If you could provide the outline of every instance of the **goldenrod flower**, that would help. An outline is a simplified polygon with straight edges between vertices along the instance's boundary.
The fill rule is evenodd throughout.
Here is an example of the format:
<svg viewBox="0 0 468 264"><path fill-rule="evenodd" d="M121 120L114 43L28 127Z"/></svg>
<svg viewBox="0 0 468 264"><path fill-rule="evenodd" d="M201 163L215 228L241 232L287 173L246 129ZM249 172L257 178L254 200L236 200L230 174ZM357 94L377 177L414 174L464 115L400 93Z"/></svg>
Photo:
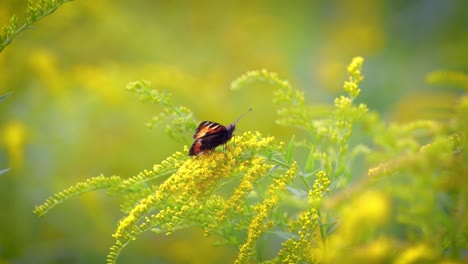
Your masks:
<svg viewBox="0 0 468 264"><path fill-rule="evenodd" d="M316 178L314 182L312 190L309 191L309 204L311 204L312 205L321 200L324 195L325 194L329 192L329 187L331 183L330 179L329 179L324 171L318 171L316 174Z"/></svg>
<svg viewBox="0 0 468 264"><path fill-rule="evenodd" d="M235 264L248 263L251 256L253 255L255 244L258 238L271 226L267 220L270 215L279 202L279 193L285 189L287 184L293 180L297 172L297 164L295 161L284 175L279 178L274 180L274 183L270 185L268 191L269 198L267 198L261 203L254 206L254 208L257 214L250 223L248 230L247 237L240 249Z"/></svg>
<svg viewBox="0 0 468 264"><path fill-rule="evenodd" d="M120 188L127 188L167 171L169 169L176 169L169 178L157 187L154 192L141 199L131 210L128 216L121 220L113 237L120 241L132 240L142 232L153 228L156 232L164 232L169 235L179 228L185 220L198 213L210 220L210 216L204 216L203 211L207 209L207 204L219 208L222 204L217 196L213 196L213 193L223 180L228 180L236 172L242 173L244 177L239 186L216 215L216 222L223 222L231 212L240 212L243 208L239 206L255 185L258 179L271 169L272 165L266 163L265 158L257 155L245 156L245 153L254 153L261 150L271 149L278 149L278 145L273 145L274 137L264 137L259 133L248 132L236 137L234 146L230 146L223 152L215 151L207 152L202 155L193 157L182 157L179 152L167 159L159 165L155 165L152 171L144 171L135 177L125 181ZM207 224L206 234L210 234L210 229L216 228L216 223ZM280 180L277 186L284 189L285 185ZM278 199L275 195L269 203L276 203ZM284 178L292 180L288 176Z"/></svg>
<svg viewBox="0 0 468 264"><path fill-rule="evenodd" d="M239 213L244 209L243 202L245 198L252 190L257 183L257 182L266 172L272 168L273 166L265 163L265 158L257 156L253 156L251 162L247 161L241 164L240 171L244 173L240 184L234 191L233 195L226 201L222 210L217 213L217 217L218 221L224 221L228 218L230 213Z"/></svg>
<svg viewBox="0 0 468 264"><path fill-rule="evenodd" d="M462 96L456 108L456 114L449 126L435 121L418 121L407 124L384 124L375 113L369 112L365 104L355 104L354 100L360 93L362 58L356 57L348 68L349 77L343 86L345 94L337 98L333 104L319 111L306 105L302 92L293 89L290 83L265 70L250 72L233 82L232 88L237 89L250 81L259 80L275 84L273 101L278 108L278 123L305 129L307 134L299 140L293 138L283 151L284 143L256 132L246 132L236 137L225 146L194 157L187 157L188 147L150 168L128 179L99 176L78 184L46 200L44 204L36 208L35 213L41 215L64 200L87 191L103 188L107 188L110 194L119 194L123 196L122 209L128 215L120 221L114 235L116 241L108 256L108 263L114 263L124 247L144 232L150 230L156 233L170 235L180 229L192 226L203 227L206 236L215 235L225 243L240 247L235 263L251 263L261 259L257 244L261 239L276 235L284 239L276 257L264 263L297 263L388 262L409 263L417 261L437 261L442 259L440 249L456 252L464 245L464 210L459 210L465 198L456 185L464 186L466 137L468 100ZM181 134L194 122L189 109L174 106L169 94L152 89L148 81L129 83L128 89L138 95L141 100L161 104L165 107L165 113L156 117L154 123L166 120L178 124L172 133ZM358 179L353 168L357 154L363 154L378 166L368 171L368 175ZM362 122L372 138L361 143L351 139L354 128ZM309 154L301 168L294 159L296 146L306 148ZM403 228L396 239L388 234L393 230L392 221L397 221ZM386 185L388 177L374 177L378 175L391 175L398 188ZM407 248L409 243L418 240L432 243L419 243ZM380 147L374 151L371 141ZM439 215L431 218L431 209ZM457 74L455 80L465 80ZM157 179L159 184L151 183Z"/></svg>

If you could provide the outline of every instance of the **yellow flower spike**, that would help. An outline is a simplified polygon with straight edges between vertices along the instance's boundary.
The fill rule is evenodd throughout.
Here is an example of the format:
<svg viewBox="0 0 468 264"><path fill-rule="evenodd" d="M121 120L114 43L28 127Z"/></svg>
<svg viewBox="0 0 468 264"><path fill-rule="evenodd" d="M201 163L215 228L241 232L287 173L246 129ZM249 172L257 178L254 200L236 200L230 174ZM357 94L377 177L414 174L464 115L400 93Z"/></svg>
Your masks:
<svg viewBox="0 0 468 264"><path fill-rule="evenodd" d="M278 145L272 144L275 140L274 137L264 137L258 132L253 133L250 131L244 133L236 138L236 147L232 154L236 157L240 156L246 151L250 151L254 150L257 151L261 149L274 147L274 149L279 149Z"/></svg>
<svg viewBox="0 0 468 264"><path fill-rule="evenodd" d="M269 198L265 199L262 203L253 206L257 214L249 224L247 237L246 239L240 248L235 264L245 263L249 263L255 249L255 244L258 239L267 229L270 225L268 219L272 212L279 202L279 193L284 190L286 186L286 184L292 181L297 173L297 163L293 162L291 166L281 178L275 179L274 183L269 186L267 193L269 194Z"/></svg>
<svg viewBox="0 0 468 264"><path fill-rule="evenodd" d="M311 208L306 211L300 214L296 220L290 224L290 230L297 230L298 238L293 237L285 241L282 245L283 247L278 254L278 262L287 263L312 263L316 262L311 248L313 248L312 244L312 240L315 236L315 230L317 229L319 216L318 217L318 212L315 208Z"/></svg>
<svg viewBox="0 0 468 264"><path fill-rule="evenodd" d="M212 152L193 158L185 160L180 166L177 172L175 173L159 186L153 198L146 198L135 208L146 208L148 200L153 206L163 199L170 195L175 199L176 204L182 205L180 208L168 206L164 209L159 211L156 215L152 215L150 222L146 221L146 225L140 227L150 228L162 224L167 233L171 234L173 230L185 216L193 209L202 207L197 200L211 193L210 192L218 183L220 179L230 174L234 167L225 162L225 153ZM122 221L116 233L120 234L124 232L132 222L126 221ZM129 218L137 219L141 218L142 209L131 211ZM144 231L138 229L137 233ZM168 165L165 162L162 166Z"/></svg>
<svg viewBox="0 0 468 264"><path fill-rule="evenodd" d="M347 70L348 70L349 77L348 81L345 82L343 88L351 97L352 98L356 98L360 93L359 83L365 78L361 75L361 70L364 59L361 57L355 57L352 61Z"/></svg>
<svg viewBox="0 0 468 264"><path fill-rule="evenodd" d="M313 189L309 191L309 196L308 201L310 205L313 205L321 200L324 194L325 194L330 191L329 190L328 188L330 184L331 183L326 174L326 172L322 171L318 171L316 174L316 178L313 185Z"/></svg>
<svg viewBox="0 0 468 264"><path fill-rule="evenodd" d="M361 57L354 57L352 61L350 65L349 65L347 69L348 73L354 77L357 77L361 75L360 73L361 67L362 69L362 65L364 61L365 60Z"/></svg>

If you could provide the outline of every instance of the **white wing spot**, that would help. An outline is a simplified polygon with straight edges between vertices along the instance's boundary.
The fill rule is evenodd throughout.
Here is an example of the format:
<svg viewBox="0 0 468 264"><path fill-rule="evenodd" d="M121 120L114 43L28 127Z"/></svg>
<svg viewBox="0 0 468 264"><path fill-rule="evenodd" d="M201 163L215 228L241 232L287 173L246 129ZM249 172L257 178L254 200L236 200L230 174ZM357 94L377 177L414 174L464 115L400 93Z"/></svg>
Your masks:
<svg viewBox="0 0 468 264"><path fill-rule="evenodd" d="M208 127L212 129L215 129L219 127L219 125L214 123L211 123Z"/></svg>

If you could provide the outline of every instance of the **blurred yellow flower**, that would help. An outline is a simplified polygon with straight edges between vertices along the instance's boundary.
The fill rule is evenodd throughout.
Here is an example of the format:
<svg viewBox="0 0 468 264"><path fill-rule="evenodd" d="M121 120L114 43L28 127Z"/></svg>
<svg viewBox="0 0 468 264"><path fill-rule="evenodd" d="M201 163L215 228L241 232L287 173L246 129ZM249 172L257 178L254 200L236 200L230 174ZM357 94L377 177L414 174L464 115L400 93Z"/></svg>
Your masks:
<svg viewBox="0 0 468 264"><path fill-rule="evenodd" d="M466 91L468 91L468 75L462 72L450 71L433 71L426 75L426 82L433 85L447 85L447 84L463 88Z"/></svg>
<svg viewBox="0 0 468 264"><path fill-rule="evenodd" d="M400 264L421 263L429 263L433 261L434 261L435 257L434 249L431 248L426 245L422 244L421 244L413 246L407 249L396 259L395 264Z"/></svg>
<svg viewBox="0 0 468 264"><path fill-rule="evenodd" d="M34 50L29 58L29 64L31 68L32 72L36 78L40 80L42 84L52 95L57 96L61 96L65 91L66 84L68 83L63 77L63 73L58 70L58 68L55 54L51 51L42 49L43 50Z"/></svg>
<svg viewBox="0 0 468 264"><path fill-rule="evenodd" d="M105 102L110 105L117 105L126 99L123 87L122 74L122 66L109 64L106 68L98 65L78 65L74 67L72 74L73 74L74 82L80 85L84 89L91 94L93 94L101 98L103 102Z"/></svg>
<svg viewBox="0 0 468 264"><path fill-rule="evenodd" d="M343 219L351 224L359 225L367 223L372 225L377 226L384 222L388 218L390 209L390 203L387 197L383 193L375 191L370 191L360 195L352 204L347 207L345 211L345 216Z"/></svg>
<svg viewBox="0 0 468 264"><path fill-rule="evenodd" d="M341 223L334 235L330 237L330 243L321 245L318 252L320 259L327 263L335 263L339 260L343 260L342 256L345 255L344 250L349 250L353 247L361 243L387 221L390 213L390 202L387 196L381 192L373 191L369 191L361 194L353 200L346 204L342 211ZM372 249L377 257L384 248L389 246L383 241L381 247L377 246Z"/></svg>
<svg viewBox="0 0 468 264"><path fill-rule="evenodd" d="M6 147L7 152L9 160L9 166L14 169L21 169L23 165L24 161L24 151L26 139L26 127L22 122L18 121L11 121L4 126L3 133L3 140Z"/></svg>
<svg viewBox="0 0 468 264"><path fill-rule="evenodd" d="M390 258L394 251L392 247L394 247L393 241L387 238L379 238L356 248L353 253L352 259L360 263L381 263Z"/></svg>

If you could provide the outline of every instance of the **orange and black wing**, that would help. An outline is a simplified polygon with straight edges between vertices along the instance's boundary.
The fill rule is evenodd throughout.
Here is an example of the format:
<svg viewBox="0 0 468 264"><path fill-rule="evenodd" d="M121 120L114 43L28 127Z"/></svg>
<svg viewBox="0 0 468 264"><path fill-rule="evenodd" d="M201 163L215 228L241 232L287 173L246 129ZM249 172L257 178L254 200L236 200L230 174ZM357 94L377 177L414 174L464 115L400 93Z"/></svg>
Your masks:
<svg viewBox="0 0 468 264"><path fill-rule="evenodd" d="M228 132L226 127L220 124L209 121L205 121L200 123L193 137L195 140L191 147L189 151L190 156L198 155L202 153L206 150L211 150L222 144L226 143L228 139Z"/></svg>
<svg viewBox="0 0 468 264"><path fill-rule="evenodd" d="M199 124L199 125L193 137L195 139L199 139L210 135L219 134L224 134L226 131L226 127L220 124L214 122L208 121L204 121Z"/></svg>
<svg viewBox="0 0 468 264"><path fill-rule="evenodd" d="M189 152L189 156L196 156L202 153L207 150L212 150L218 146L227 142L228 138L226 137L228 133L218 133L220 134L215 134L207 135L201 138L196 139L190 148Z"/></svg>

